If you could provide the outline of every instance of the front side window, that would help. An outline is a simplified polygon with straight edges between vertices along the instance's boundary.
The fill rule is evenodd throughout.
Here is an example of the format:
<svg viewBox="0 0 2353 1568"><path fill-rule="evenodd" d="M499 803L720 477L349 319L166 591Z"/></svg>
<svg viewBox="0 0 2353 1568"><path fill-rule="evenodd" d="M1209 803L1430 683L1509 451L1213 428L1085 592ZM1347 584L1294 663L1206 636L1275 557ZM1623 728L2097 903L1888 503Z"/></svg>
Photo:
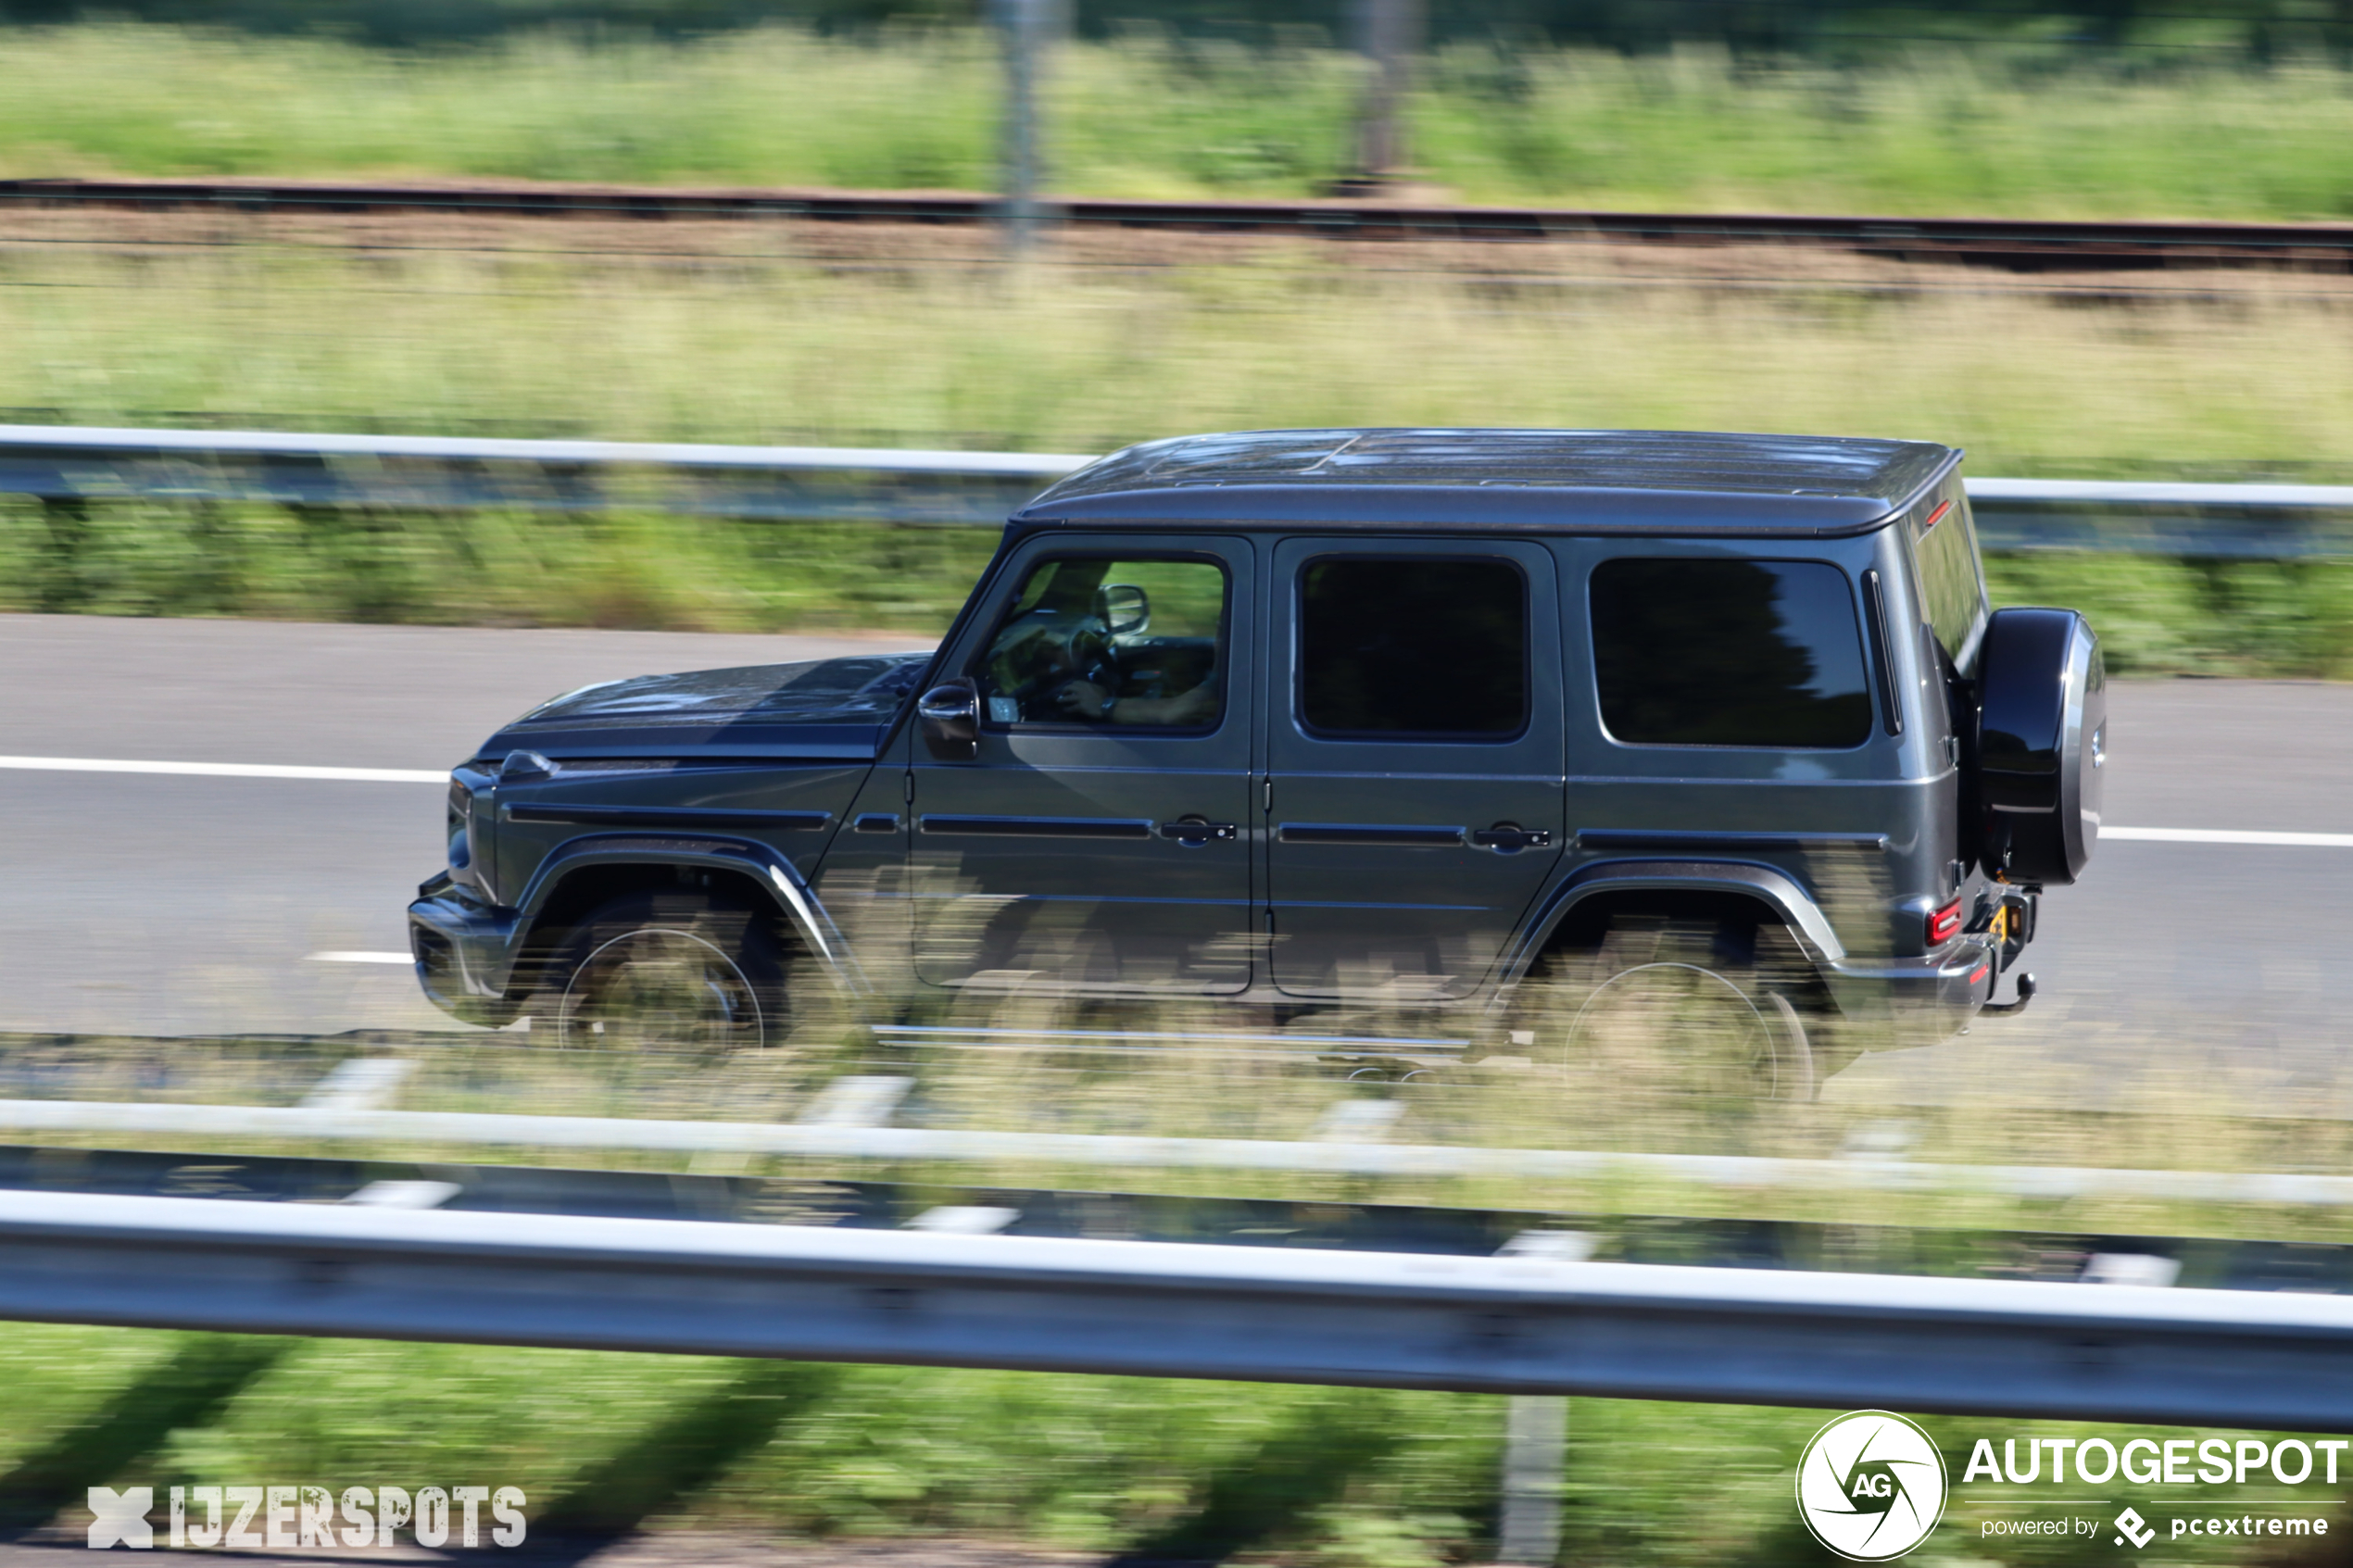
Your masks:
<svg viewBox="0 0 2353 1568"><path fill-rule="evenodd" d="M1348 557L1310 560L1299 576L1298 704L1302 723L1312 734L1352 738L1504 739L1521 733L1527 722L1529 687L1528 592L1518 567L1496 558Z"/></svg>
<svg viewBox="0 0 2353 1568"><path fill-rule="evenodd" d="M1196 558L1067 557L1036 563L975 671L987 721L993 725L1035 724L1145 727L1163 730L1212 728L1222 717L1227 593L1226 571L1216 562Z"/></svg>
<svg viewBox="0 0 2353 1568"><path fill-rule="evenodd" d="M1872 712L1853 595L1845 573L1828 563L1696 558L1614 558L1596 567L1591 577L1590 604L1600 707L1604 726L1615 740L1634 744L1843 749L1863 744L1871 733Z"/></svg>

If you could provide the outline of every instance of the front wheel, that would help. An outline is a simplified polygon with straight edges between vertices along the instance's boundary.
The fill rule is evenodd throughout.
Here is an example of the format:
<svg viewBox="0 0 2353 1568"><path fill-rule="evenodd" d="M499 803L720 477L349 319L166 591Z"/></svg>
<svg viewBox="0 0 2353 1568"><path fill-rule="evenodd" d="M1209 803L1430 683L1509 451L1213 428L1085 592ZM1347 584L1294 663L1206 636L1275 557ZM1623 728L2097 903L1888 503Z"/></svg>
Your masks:
<svg viewBox="0 0 2353 1568"><path fill-rule="evenodd" d="M751 911L724 907L700 895L633 894L613 899L595 909L565 940L550 963L547 994L538 1013L549 1021L559 1044L612 1049L661 1049L719 1053L780 1043L786 1033L785 954L772 920Z"/></svg>

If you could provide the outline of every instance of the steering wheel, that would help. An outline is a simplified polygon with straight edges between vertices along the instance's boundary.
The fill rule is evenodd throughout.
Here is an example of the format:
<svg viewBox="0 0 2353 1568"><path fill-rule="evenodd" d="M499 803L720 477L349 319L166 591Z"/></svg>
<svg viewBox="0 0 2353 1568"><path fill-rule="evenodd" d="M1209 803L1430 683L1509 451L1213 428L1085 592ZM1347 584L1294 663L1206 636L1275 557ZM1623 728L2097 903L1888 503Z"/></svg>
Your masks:
<svg viewBox="0 0 2353 1568"><path fill-rule="evenodd" d="M1055 718L1063 717L1057 706L1061 692L1084 681L1115 692L1118 682L1115 658L1103 622L1092 616L1076 616L1055 621L1034 622L1025 630L1031 633L993 661L1001 672L1007 664L1024 671L1022 678L1013 683L999 682L1000 695L1018 700L1026 715L1040 699Z"/></svg>

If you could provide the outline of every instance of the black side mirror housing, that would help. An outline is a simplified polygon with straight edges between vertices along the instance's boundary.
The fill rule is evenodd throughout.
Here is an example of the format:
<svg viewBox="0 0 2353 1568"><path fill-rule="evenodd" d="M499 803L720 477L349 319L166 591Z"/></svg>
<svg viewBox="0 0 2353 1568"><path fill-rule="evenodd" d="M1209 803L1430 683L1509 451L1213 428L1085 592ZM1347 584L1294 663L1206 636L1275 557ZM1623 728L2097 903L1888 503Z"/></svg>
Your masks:
<svg viewBox="0 0 2353 1568"><path fill-rule="evenodd" d="M978 696L975 682L969 677L955 677L943 682L924 692L917 701L917 716L925 743L933 759L945 761L971 761L976 757L978 734Z"/></svg>

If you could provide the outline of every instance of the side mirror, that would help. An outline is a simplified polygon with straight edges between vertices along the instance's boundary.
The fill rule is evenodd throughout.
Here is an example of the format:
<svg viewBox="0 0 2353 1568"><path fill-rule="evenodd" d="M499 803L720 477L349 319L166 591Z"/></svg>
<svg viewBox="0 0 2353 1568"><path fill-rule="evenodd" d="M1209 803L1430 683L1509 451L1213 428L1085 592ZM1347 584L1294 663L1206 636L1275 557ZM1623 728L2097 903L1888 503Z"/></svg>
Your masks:
<svg viewBox="0 0 2353 1568"><path fill-rule="evenodd" d="M925 692L918 699L917 713L924 740L933 759L940 760L967 761L976 758L978 734L978 696L974 680L960 676L942 683Z"/></svg>
<svg viewBox="0 0 2353 1568"><path fill-rule="evenodd" d="M1148 595L1142 587L1131 584L1105 584L1097 591L1097 617L1104 623L1108 634L1114 636L1139 634L1149 629L1151 611Z"/></svg>

